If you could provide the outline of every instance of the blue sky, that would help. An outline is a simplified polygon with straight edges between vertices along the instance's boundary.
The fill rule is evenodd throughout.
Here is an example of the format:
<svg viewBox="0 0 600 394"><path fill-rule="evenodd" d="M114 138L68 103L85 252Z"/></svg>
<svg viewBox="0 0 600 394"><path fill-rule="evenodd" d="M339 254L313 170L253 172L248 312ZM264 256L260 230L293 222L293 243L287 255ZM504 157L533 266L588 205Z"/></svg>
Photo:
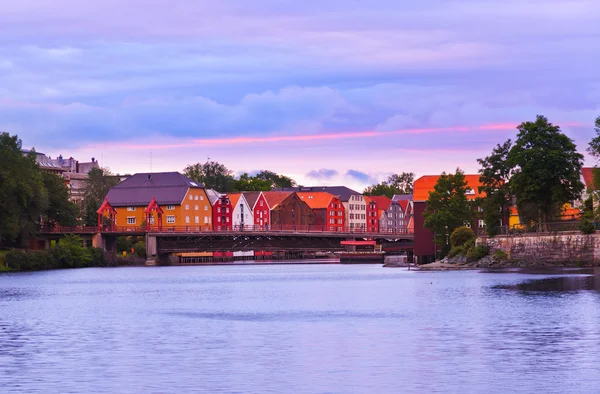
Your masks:
<svg viewBox="0 0 600 394"><path fill-rule="evenodd" d="M0 0L0 130L20 135L25 145L54 156L61 154L87 160L93 156L116 172L149 171L152 156L152 170L180 170L187 164L212 158L239 172L268 169L290 175L304 184L346 184L359 189L394 172L412 171L420 175L452 171L458 166L471 173L477 170L476 159L489 153L495 144L515 136L515 125L543 113L574 139L582 153L593 134L593 119L600 114L600 30L598 1L510 0L499 1L425 0L414 2L395 0L346 1L228 0L212 1L102 0Z"/></svg>

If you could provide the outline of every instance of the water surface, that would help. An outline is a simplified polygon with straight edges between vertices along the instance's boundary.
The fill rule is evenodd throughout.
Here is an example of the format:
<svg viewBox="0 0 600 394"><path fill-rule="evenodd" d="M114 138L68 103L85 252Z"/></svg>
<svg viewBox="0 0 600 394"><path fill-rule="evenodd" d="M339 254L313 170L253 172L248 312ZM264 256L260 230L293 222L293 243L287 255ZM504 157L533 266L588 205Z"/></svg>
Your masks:
<svg viewBox="0 0 600 394"><path fill-rule="evenodd" d="M600 383L600 274L588 271L518 272L418 272L401 269L385 269L375 265L288 265L274 266L153 267L68 270L0 275L0 392L121 393L171 393L192 392L225 393L504 393L513 392L574 393L599 393Z"/></svg>

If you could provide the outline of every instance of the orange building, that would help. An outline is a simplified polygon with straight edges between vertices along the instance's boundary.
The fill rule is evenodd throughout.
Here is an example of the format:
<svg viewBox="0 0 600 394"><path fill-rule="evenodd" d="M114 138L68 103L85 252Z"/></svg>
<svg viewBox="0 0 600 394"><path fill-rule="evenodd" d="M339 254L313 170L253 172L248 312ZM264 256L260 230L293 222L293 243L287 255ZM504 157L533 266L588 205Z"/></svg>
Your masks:
<svg viewBox="0 0 600 394"><path fill-rule="evenodd" d="M339 198L327 192L296 192L297 196L303 201L313 210L316 216L316 225L321 226L328 231L345 231L345 210L343 204Z"/></svg>
<svg viewBox="0 0 600 394"><path fill-rule="evenodd" d="M163 173L140 173L132 176L110 189L106 197L111 206L116 210L116 226L136 228L146 224L146 208L154 197L163 212L162 219L162 228L174 227L187 227L206 230L212 229L212 207L203 186L177 172L165 172ZM151 216L149 225L156 225L157 217Z"/></svg>

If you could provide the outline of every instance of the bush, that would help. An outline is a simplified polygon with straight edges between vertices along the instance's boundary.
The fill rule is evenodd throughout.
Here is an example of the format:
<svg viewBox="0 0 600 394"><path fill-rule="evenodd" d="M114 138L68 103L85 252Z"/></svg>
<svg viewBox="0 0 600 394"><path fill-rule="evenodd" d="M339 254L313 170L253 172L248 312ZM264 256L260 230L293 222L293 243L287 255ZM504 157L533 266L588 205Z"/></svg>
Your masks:
<svg viewBox="0 0 600 394"><path fill-rule="evenodd" d="M474 261L479 260L488 255L489 253L489 247L486 245L477 245L476 247L470 248L467 254L467 256L470 261Z"/></svg>
<svg viewBox="0 0 600 394"><path fill-rule="evenodd" d="M595 227L594 223L587 218L583 218L580 223L579 225L579 229L585 234L591 234L595 233Z"/></svg>
<svg viewBox="0 0 600 394"><path fill-rule="evenodd" d="M506 261L508 260L508 256L504 251L500 250L496 250L494 253L493 258L498 261Z"/></svg>
<svg viewBox="0 0 600 394"><path fill-rule="evenodd" d="M465 245L469 241L475 239L475 234L470 227L463 226L454 230L450 236L450 240L452 247L455 247Z"/></svg>

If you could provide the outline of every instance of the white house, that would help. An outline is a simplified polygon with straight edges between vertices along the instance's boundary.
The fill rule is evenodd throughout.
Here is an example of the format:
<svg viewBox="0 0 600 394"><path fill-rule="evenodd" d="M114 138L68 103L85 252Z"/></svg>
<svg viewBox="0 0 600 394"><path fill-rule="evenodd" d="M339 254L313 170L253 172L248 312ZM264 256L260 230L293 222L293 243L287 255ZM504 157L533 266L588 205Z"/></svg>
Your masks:
<svg viewBox="0 0 600 394"><path fill-rule="evenodd" d="M232 204L233 208L232 222L233 222L234 229L241 229L250 227L250 228L254 225L254 221L253 208L248 202L245 197L242 193L229 193L228 196Z"/></svg>

